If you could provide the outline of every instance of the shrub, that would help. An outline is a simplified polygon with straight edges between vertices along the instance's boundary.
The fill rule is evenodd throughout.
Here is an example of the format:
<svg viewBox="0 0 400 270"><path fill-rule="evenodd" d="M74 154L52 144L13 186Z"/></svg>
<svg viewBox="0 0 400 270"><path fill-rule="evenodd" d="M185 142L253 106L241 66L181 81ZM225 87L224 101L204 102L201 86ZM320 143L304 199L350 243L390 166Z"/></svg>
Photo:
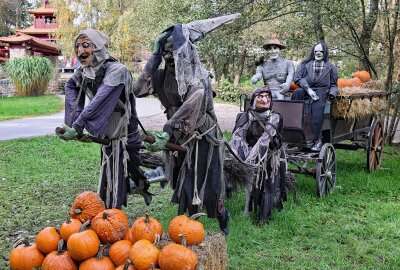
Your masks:
<svg viewBox="0 0 400 270"><path fill-rule="evenodd" d="M4 73L8 76L15 86L17 92L19 96L36 96L43 95L47 89L49 82L52 77L53 73L53 67L51 62L49 59L42 57L23 57L19 58L15 58L7 62L3 65L3 69Z"/></svg>
<svg viewBox="0 0 400 270"><path fill-rule="evenodd" d="M233 102L239 102L240 97L242 94L251 95L252 91L257 87L257 85L253 85L249 80L241 81L238 86L235 87L232 83L227 80L223 80L225 81L219 83L217 86L217 97L223 100Z"/></svg>

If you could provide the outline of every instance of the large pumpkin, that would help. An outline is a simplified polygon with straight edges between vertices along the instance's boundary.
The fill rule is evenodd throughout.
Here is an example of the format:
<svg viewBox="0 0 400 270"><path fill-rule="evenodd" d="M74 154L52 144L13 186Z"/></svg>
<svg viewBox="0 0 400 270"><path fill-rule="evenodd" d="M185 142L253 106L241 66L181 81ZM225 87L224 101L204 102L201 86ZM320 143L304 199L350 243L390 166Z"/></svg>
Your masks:
<svg viewBox="0 0 400 270"><path fill-rule="evenodd" d="M361 86L362 82L361 81L358 77L355 77L351 78L348 80L350 83L352 87L357 87Z"/></svg>
<svg viewBox="0 0 400 270"><path fill-rule="evenodd" d="M37 235L35 241L37 246L40 251L46 254L57 250L58 243L61 239L61 237L56 228L52 227L47 227L40 231Z"/></svg>
<svg viewBox="0 0 400 270"><path fill-rule="evenodd" d="M79 232L80 228L82 224L79 220L75 219L71 219L69 213L68 214L64 223L61 225L60 230L60 234L63 240L67 241L71 234L72 235L74 233Z"/></svg>
<svg viewBox="0 0 400 270"><path fill-rule="evenodd" d="M42 264L45 257L39 250L35 244L30 245L30 243L25 239L16 242L12 251L11 252L9 260L10 268L13 270L25 270L38 269Z"/></svg>
<svg viewBox="0 0 400 270"><path fill-rule="evenodd" d="M91 226L92 230L96 232L100 239L104 243L109 243L111 244L123 239L127 229L129 228L128 222L128 218L123 210L116 209L107 209L100 212L92 219Z"/></svg>
<svg viewBox="0 0 400 270"><path fill-rule="evenodd" d="M127 260L129 257L129 253L132 246L133 245L131 241L127 240L121 240L116 242L110 247L109 252L109 256L110 258L116 266L124 265Z"/></svg>
<svg viewBox="0 0 400 270"><path fill-rule="evenodd" d="M150 217L148 213L147 214L146 212L145 217L141 217L136 220L135 221L131 227L132 235L132 242L134 243L142 239L146 239L153 243L155 241L157 233L161 238L162 234L162 226L160 222L154 218Z"/></svg>
<svg viewBox="0 0 400 270"><path fill-rule="evenodd" d="M82 262L79 267L79 270L114 270L115 266L109 257L103 256L104 251L103 247L101 247L96 257L90 258Z"/></svg>
<svg viewBox="0 0 400 270"><path fill-rule="evenodd" d="M98 194L90 191L85 191L77 196L70 210L70 214L72 218L80 220L81 222L85 222L86 220L91 219L97 215L97 214L105 209L104 203L101 199Z"/></svg>
<svg viewBox="0 0 400 270"><path fill-rule="evenodd" d="M146 239L142 239L142 240L137 241L132 247L129 254L129 258L133 263L136 269L141 270L146 270L150 269L152 264L157 265L159 254L160 252L158 248L153 245L150 241Z"/></svg>
<svg viewBox="0 0 400 270"><path fill-rule="evenodd" d="M365 70L360 70L362 71L358 71L354 73L354 77L358 77L361 81L363 83L367 82L371 80L371 76L369 72Z"/></svg>
<svg viewBox="0 0 400 270"><path fill-rule="evenodd" d="M346 87L350 87L351 85L351 84L348 80L343 78L339 78L337 82L338 87L341 88Z"/></svg>
<svg viewBox="0 0 400 270"><path fill-rule="evenodd" d="M168 226L168 233L171 239L176 243L181 243L181 237L178 236L181 234L183 234L185 238L188 245L197 245L201 243L204 239L205 232L204 227L202 223L196 220L198 217L206 215L204 213L200 213L191 216L190 218L184 215L177 216L173 219L171 221Z"/></svg>
<svg viewBox="0 0 400 270"><path fill-rule="evenodd" d="M170 243L161 250L159 258L159 265L162 270L195 270L198 262L198 258L196 254L191 250L186 247L186 242L184 236L180 234L182 245L174 243Z"/></svg>
<svg viewBox="0 0 400 270"><path fill-rule="evenodd" d="M42 266L42 270L76 270L78 269L77 265L73 259L69 256L68 251L63 250L64 240L60 240L58 244L58 248L57 251L53 251L46 256L43 262Z"/></svg>
<svg viewBox="0 0 400 270"><path fill-rule="evenodd" d="M300 87L295 83L293 81L290 86L289 90L292 91L296 90L296 89Z"/></svg>
<svg viewBox="0 0 400 270"><path fill-rule="evenodd" d="M90 220L83 223L81 227L80 232L72 234L69 238L67 244L67 248L71 257L77 261L83 261L96 255L99 249L100 245L100 241L97 235L94 231L90 229L85 228L90 224Z"/></svg>

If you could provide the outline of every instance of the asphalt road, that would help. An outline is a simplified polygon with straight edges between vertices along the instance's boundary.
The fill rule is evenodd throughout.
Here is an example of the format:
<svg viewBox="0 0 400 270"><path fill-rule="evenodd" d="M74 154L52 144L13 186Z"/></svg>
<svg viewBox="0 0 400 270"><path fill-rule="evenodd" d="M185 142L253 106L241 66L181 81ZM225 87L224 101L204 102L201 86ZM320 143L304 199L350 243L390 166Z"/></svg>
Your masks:
<svg viewBox="0 0 400 270"><path fill-rule="evenodd" d="M55 128L62 125L64 122L64 111L57 114L13 120L5 121L0 121L0 140L7 140L21 138L28 138L55 134ZM158 115L162 115L164 117L160 102L154 98L142 98L137 100L137 109L138 115L140 119L145 119L150 117L154 117Z"/></svg>

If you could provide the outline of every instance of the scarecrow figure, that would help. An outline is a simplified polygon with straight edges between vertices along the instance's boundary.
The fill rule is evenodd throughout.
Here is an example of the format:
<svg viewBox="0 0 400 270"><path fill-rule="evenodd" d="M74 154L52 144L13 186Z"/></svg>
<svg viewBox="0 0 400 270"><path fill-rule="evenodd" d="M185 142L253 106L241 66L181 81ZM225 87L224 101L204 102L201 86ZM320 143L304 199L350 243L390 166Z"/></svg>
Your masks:
<svg viewBox="0 0 400 270"><path fill-rule="evenodd" d="M155 43L152 56L146 65L141 75L134 85L134 92L137 97L143 97L151 94L156 96L166 109L165 113L168 119L163 128L163 133L153 134L156 139L155 145L147 145L151 151L163 150L167 141L184 146L187 152L175 155L170 151L165 151L166 176L174 190L172 202L179 204L178 214L182 214L187 211L191 215L205 209L209 218L217 218L223 234L228 235L228 228L229 212L224 206L222 198L223 184L223 150L222 135L219 130L216 116L214 111L213 98L214 93L210 83L210 74L203 66L200 61L197 49L194 43L204 38L207 33L222 25L232 21L241 15L235 14L210 19L195 21L185 24L171 26L159 35ZM160 66L163 59L164 65Z"/></svg>
<svg viewBox="0 0 400 270"><path fill-rule="evenodd" d="M286 199L285 177L286 171L286 160L282 154L284 150L282 146L280 134L282 130L283 124L282 118L279 114L272 111L272 94L268 86L262 86L253 91L250 102L251 106L246 112L238 115L230 145L233 152L244 162L254 167L254 179L251 187L246 188L246 198L245 215L254 208L258 213L260 220L266 220L270 217L272 209L275 208L279 210L283 209L283 203Z"/></svg>
<svg viewBox="0 0 400 270"><path fill-rule="evenodd" d="M294 100L303 100L308 97L312 99L311 109L312 119L312 126L314 137L314 144L311 149L313 151L320 151L322 144L322 128L324 117L324 108L326 103L326 99L333 100L338 92L338 88L337 84L338 76L337 68L331 63L329 61L328 46L322 42L314 45L308 58L301 62L296 71L294 81L299 86L293 93L291 99Z"/></svg>
<svg viewBox="0 0 400 270"><path fill-rule="evenodd" d="M287 48L277 39L271 39L262 47L266 50L270 60L264 61L262 58L261 61L257 63L256 73L251 80L253 84L257 83L262 78L264 82L264 85L268 86L271 92L274 99L283 100L284 98L284 94L289 91L291 83L292 83L294 74L294 66L292 61L284 59L280 57L281 50Z"/></svg>
<svg viewBox="0 0 400 270"><path fill-rule="evenodd" d="M132 92L132 78L128 69L108 54L108 37L100 31L89 29L80 32L75 41L75 54L82 65L68 81L65 86L65 123L64 127L65 133L58 135L65 140L78 139L82 141L90 141L89 137L82 134L85 128L94 138L106 139L110 141L109 145L102 145L101 150L101 166L98 192L107 208L120 208L127 203L127 197L132 188L138 193L143 195L147 204L151 202L151 195L147 192L148 184L144 175L139 167L140 161L139 151L141 144L134 96ZM85 107L85 96L89 97L90 103ZM134 180L130 185L129 179Z"/></svg>

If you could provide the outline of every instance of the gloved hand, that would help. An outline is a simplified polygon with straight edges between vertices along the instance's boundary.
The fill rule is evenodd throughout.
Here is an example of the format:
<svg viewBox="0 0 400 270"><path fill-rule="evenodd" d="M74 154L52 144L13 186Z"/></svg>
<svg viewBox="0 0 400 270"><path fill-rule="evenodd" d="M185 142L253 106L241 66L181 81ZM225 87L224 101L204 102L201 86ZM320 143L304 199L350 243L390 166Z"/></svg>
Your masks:
<svg viewBox="0 0 400 270"><path fill-rule="evenodd" d="M153 136L155 138L155 142L153 144L145 142L143 142L143 144L146 148L148 150L152 152L158 152L164 150L166 144L169 140L170 139L170 135L166 132L149 132L149 135Z"/></svg>
<svg viewBox="0 0 400 270"><path fill-rule="evenodd" d="M155 54L161 55L161 53L164 47L167 40L171 33L170 31L167 31L162 33L156 38L152 51L154 55Z"/></svg>
<svg viewBox="0 0 400 270"><path fill-rule="evenodd" d="M314 101L319 100L319 98L317 94L310 88L309 89L308 87L307 92L309 95Z"/></svg>
<svg viewBox="0 0 400 270"><path fill-rule="evenodd" d="M283 94L286 93L289 89L290 88L290 84L288 85L287 83L284 83L280 84L280 87L281 91L279 91Z"/></svg>
<svg viewBox="0 0 400 270"><path fill-rule="evenodd" d="M335 99L335 95L331 94L328 94L327 96L327 100L332 101Z"/></svg>
<svg viewBox="0 0 400 270"><path fill-rule="evenodd" d="M77 139L79 134L76 129L68 126L64 124L62 127L63 128L65 132L62 134L57 134L61 139L66 140L73 140Z"/></svg>
<svg viewBox="0 0 400 270"><path fill-rule="evenodd" d="M78 136L78 140L81 142L84 142L89 143L93 142L92 138L91 138L90 134L82 134Z"/></svg>

